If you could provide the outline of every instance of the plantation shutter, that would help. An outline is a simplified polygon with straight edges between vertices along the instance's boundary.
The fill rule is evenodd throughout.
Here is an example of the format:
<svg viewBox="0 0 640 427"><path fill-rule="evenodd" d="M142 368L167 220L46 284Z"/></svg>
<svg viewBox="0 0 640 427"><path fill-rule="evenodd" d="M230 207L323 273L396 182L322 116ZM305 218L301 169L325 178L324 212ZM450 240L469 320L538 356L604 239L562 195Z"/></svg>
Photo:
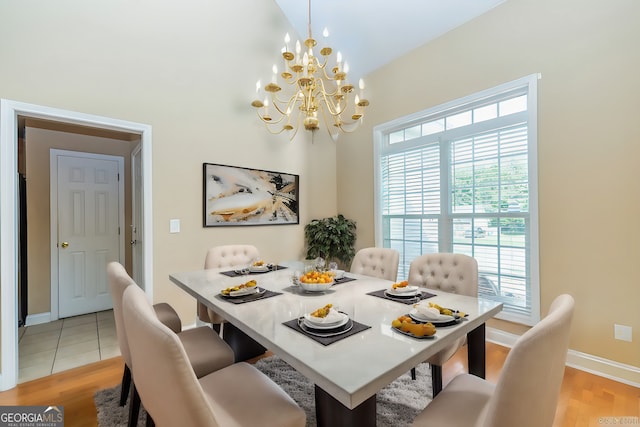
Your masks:
<svg viewBox="0 0 640 427"><path fill-rule="evenodd" d="M500 317L531 325L539 319L539 297L537 243L537 211L530 208L537 206L535 138L535 98L533 78L507 87L501 87L416 115L395 122L386 129L379 129L377 201L380 218L376 239L382 246L396 249L401 254L397 280L406 279L411 261L423 253L442 252L462 253L475 257L479 266L479 296L503 302L504 310Z"/></svg>

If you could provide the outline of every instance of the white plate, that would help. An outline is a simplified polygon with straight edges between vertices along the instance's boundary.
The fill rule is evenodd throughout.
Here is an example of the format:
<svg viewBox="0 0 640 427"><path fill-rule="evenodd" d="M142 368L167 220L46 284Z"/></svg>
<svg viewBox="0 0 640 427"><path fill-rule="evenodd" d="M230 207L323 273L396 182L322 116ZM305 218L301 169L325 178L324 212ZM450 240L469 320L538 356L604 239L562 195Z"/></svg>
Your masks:
<svg viewBox="0 0 640 427"><path fill-rule="evenodd" d="M385 292L390 295L393 296L405 297L414 296L418 294L420 289L416 286L408 286L401 290L391 288L386 290Z"/></svg>
<svg viewBox="0 0 640 427"><path fill-rule="evenodd" d="M268 265L265 265L261 266L250 266L249 269L250 272L265 272L269 271L269 269Z"/></svg>
<svg viewBox="0 0 640 427"><path fill-rule="evenodd" d="M393 299L419 302L421 297L421 293L411 294L412 293L406 294L392 294L387 291L389 290L384 290L384 294L385 296Z"/></svg>
<svg viewBox="0 0 640 427"><path fill-rule="evenodd" d="M455 316L444 315L440 314L438 318L429 318L425 316L421 313L415 308L414 308L409 312L409 316L418 321L423 322L450 322L456 320Z"/></svg>
<svg viewBox="0 0 640 427"><path fill-rule="evenodd" d="M235 297L249 295L256 293L260 290L258 286L255 286L251 287L243 288L237 291L232 291L227 295L222 294L225 296Z"/></svg>
<svg viewBox="0 0 640 427"><path fill-rule="evenodd" d="M336 331L331 330L323 331L308 327L304 322L304 318L299 324L301 329L308 334L319 337L323 337L323 338L335 336L347 333L352 329L354 325L353 321L349 319L345 325L338 327Z"/></svg>
<svg viewBox="0 0 640 427"><path fill-rule="evenodd" d="M349 320L349 316L343 313L338 313L341 315L340 319L334 322L329 323L319 322L313 319L315 318L309 314L305 314L303 322L307 327L315 329L331 329L340 327L346 324Z"/></svg>
<svg viewBox="0 0 640 427"><path fill-rule="evenodd" d="M388 289L392 292L400 294L409 293L417 293L418 289L420 289L416 286L408 285L409 286Z"/></svg>

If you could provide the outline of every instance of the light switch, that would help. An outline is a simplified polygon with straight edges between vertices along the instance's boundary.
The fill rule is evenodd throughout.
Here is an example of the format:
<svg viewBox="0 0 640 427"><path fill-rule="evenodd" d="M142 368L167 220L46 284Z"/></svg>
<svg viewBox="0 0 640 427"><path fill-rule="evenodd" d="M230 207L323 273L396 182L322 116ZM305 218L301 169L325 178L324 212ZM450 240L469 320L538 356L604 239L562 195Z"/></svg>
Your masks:
<svg viewBox="0 0 640 427"><path fill-rule="evenodd" d="M614 324L614 338L620 340L630 342L632 342L632 328L633 327L624 325Z"/></svg>
<svg viewBox="0 0 640 427"><path fill-rule="evenodd" d="M170 222L170 233L179 233L180 231L180 220L178 219L171 219Z"/></svg>

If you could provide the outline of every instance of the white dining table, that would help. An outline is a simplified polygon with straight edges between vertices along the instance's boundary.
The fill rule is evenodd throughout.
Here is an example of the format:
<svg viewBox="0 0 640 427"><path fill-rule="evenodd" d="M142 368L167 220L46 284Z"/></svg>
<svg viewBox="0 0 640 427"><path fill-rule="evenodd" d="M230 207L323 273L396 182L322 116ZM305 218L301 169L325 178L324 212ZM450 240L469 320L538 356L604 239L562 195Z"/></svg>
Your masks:
<svg viewBox="0 0 640 427"><path fill-rule="evenodd" d="M266 273L231 277L221 274L232 269L213 269L170 274L170 281L217 313L221 314L228 322L265 348L274 353L315 384L316 413L319 426L375 426L375 397L377 392L460 337L467 335L470 373L485 378L485 322L502 310L502 304L494 301L425 289L435 295L427 300L468 314L464 321L450 327L438 327L434 339L419 339L401 334L391 327L391 321L411 310L411 305L366 294L389 288L393 282L372 277L345 273L356 280L334 285L326 293L308 293L292 283L292 274L300 268L298 264L289 264L289 267ZM283 323L300 317L330 303L355 321L370 326L368 329L325 346ZM280 295L239 304L231 303L218 295L222 289L246 282L254 278L260 288L281 293Z"/></svg>

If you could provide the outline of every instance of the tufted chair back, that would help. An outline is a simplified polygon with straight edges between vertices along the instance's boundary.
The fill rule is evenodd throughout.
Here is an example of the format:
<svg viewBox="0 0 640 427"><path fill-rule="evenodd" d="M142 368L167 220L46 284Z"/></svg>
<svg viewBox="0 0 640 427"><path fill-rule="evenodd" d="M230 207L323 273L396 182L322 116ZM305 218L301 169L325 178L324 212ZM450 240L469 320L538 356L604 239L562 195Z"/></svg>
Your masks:
<svg viewBox="0 0 640 427"><path fill-rule="evenodd" d="M478 268L477 261L468 255L449 253L432 253L422 255L416 258L411 262L409 272L408 281L411 285L415 285L446 292L476 297L478 286Z"/></svg>
<svg viewBox="0 0 640 427"><path fill-rule="evenodd" d="M466 255L450 253L433 253L422 255L414 259L410 265L408 280L409 284L446 292L476 297L478 290L478 265L475 259ZM442 388L442 365L454 355L466 342L466 337L461 337L425 361L431 365L433 396L437 395ZM415 376L415 369L412 369L412 376Z"/></svg>
<svg viewBox="0 0 640 427"><path fill-rule="evenodd" d="M458 375L449 383L442 393L433 400L414 421L413 427L441 426L456 427L501 427L505 426L532 427L549 427L553 425L564 373L575 301L569 294L559 295L552 303L548 315L521 336L517 340L508 354L496 385L469 374Z"/></svg>
<svg viewBox="0 0 640 427"><path fill-rule="evenodd" d="M246 244L239 244L235 245L226 245L216 246L209 249L206 255L204 266L205 269L222 268L237 266L242 266L247 264L253 260L260 257L258 249L255 246ZM198 318L202 321L208 323L219 324L225 322L222 317L210 310L202 303L198 303L197 308Z"/></svg>
<svg viewBox="0 0 640 427"><path fill-rule="evenodd" d="M397 250L389 248L370 247L359 250L356 254L352 262L350 272L394 281L396 281L399 261L399 254Z"/></svg>
<svg viewBox="0 0 640 427"><path fill-rule="evenodd" d="M237 244L239 245L226 245L213 247L208 250L205 260L204 269L219 268L237 266L249 263L251 260L259 258L259 251L255 246L251 245Z"/></svg>
<svg viewBox="0 0 640 427"><path fill-rule="evenodd" d="M565 294L556 297L552 303L547 316L520 337L516 342L507 357L493 395L487 405L483 427L493 427L517 425L523 427L551 426L554 420L563 377L569 343L570 329L575 302L572 296Z"/></svg>

